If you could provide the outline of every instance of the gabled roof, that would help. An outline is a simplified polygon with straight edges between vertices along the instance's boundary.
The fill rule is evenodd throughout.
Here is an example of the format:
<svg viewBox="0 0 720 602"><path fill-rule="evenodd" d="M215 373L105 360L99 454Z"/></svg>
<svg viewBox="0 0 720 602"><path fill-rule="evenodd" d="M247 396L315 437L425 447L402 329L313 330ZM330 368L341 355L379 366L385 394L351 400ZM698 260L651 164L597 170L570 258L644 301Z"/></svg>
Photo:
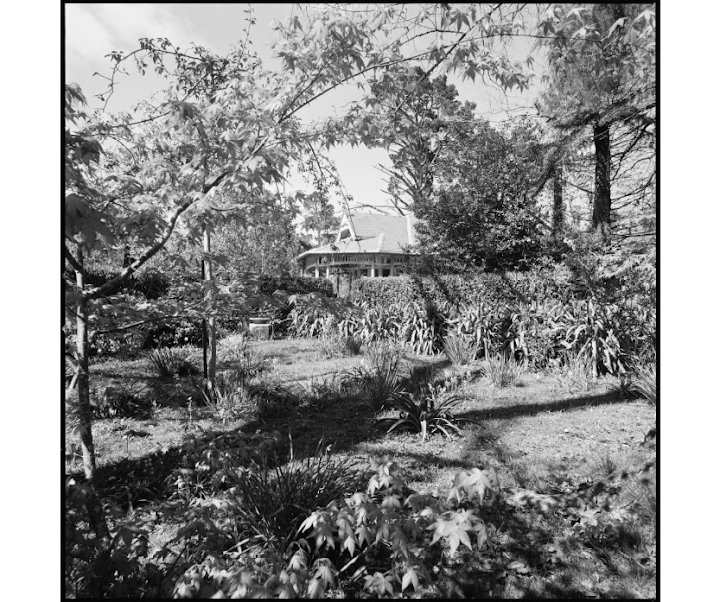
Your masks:
<svg viewBox="0 0 720 602"><path fill-rule="evenodd" d="M403 247L416 243L414 226L417 220L413 215L399 216L353 212L350 217L344 216L335 242L327 245L304 252L298 258L314 254L337 253L404 253ZM344 229L350 229L350 237L340 238Z"/></svg>

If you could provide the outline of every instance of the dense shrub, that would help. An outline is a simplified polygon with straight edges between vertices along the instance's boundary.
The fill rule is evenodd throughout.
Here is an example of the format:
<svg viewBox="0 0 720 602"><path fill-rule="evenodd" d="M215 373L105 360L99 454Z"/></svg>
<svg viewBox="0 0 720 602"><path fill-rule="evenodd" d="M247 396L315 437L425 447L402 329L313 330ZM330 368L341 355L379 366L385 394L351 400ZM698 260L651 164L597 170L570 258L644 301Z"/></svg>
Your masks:
<svg viewBox="0 0 720 602"><path fill-rule="evenodd" d="M141 349L156 349L166 347L174 347L190 345L193 346L202 346L203 330L202 321L193 321L186 319L175 320L156 323L139 328L137 337L142 339Z"/></svg>
<svg viewBox="0 0 720 602"><path fill-rule="evenodd" d="M108 296L117 294L121 292L136 293L141 294L148 299L156 299L161 297L167 293L170 287L170 280L161 273L152 271L141 272L132 275L125 281L111 288L107 293ZM106 269L98 269L96 270L88 270L85 275L85 284L92 286L100 286L111 280L120 274L120 270L114 271ZM74 280L74 275L68 272L67 276L69 280Z"/></svg>
<svg viewBox="0 0 720 602"><path fill-rule="evenodd" d="M268 295L272 295L275 291L279 290L283 291L289 295L315 293L319 293L328 297L335 297L333 286L331 281L324 278L311 278L307 277L289 278L264 276L260 278L259 292Z"/></svg>
<svg viewBox="0 0 720 602"><path fill-rule="evenodd" d="M365 278L358 281L352 297L355 302L365 301L384 304L417 302L422 305L429 301L439 306L447 302L453 305L479 303L502 304L552 299L567 300L573 297L573 290L568 285L569 274L560 268L555 269L533 270L527 272L485 273L474 275L455 275L423 276L409 275L386 278Z"/></svg>

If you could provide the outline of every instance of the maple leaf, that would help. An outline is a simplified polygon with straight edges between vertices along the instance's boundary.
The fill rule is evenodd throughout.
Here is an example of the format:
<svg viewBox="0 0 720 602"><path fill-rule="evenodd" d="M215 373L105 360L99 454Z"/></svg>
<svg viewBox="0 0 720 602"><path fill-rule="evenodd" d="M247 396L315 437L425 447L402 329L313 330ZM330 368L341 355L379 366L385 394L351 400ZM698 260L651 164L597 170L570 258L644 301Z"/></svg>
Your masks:
<svg viewBox="0 0 720 602"><path fill-rule="evenodd" d="M335 578L332 565L328 559L319 559L316 563L317 567L315 575L315 578L321 580L324 588L331 587L335 585Z"/></svg>
<svg viewBox="0 0 720 602"><path fill-rule="evenodd" d="M288 569L294 571L302 570L307 568L307 560L305 552L302 550L298 550L291 558L288 565Z"/></svg>
<svg viewBox="0 0 720 602"><path fill-rule="evenodd" d="M436 543L441 537L449 546L449 556L453 558L461 542L472 550L472 546L467 531L467 524L460 524L452 520L448 521L440 518L436 523L432 524L427 528L434 530L433 539L431 543Z"/></svg>
<svg viewBox="0 0 720 602"><path fill-rule="evenodd" d="M313 599L320 598L324 598L325 588L321 580L316 578L312 578L308 583L307 589L309 598Z"/></svg>
<svg viewBox="0 0 720 602"><path fill-rule="evenodd" d="M413 567L409 567L403 577L401 587L403 592L411 583L417 592L419 585L419 579L417 573Z"/></svg>
<svg viewBox="0 0 720 602"><path fill-rule="evenodd" d="M373 532L364 525L360 525L356 530L357 540L359 545L362 546L364 542L369 542L373 536Z"/></svg>

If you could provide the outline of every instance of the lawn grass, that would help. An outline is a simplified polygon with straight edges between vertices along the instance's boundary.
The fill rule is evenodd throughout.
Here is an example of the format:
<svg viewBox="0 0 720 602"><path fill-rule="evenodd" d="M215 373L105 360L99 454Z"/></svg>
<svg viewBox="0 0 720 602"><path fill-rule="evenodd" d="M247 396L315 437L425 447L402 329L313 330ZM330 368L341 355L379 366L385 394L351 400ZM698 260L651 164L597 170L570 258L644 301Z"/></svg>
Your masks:
<svg viewBox="0 0 720 602"><path fill-rule="evenodd" d="M496 469L502 494L477 510L489 527L490 543L480 550L461 548L454 560L435 552L434 583L416 592L422 597L489 597L493 598L558 597L646 598L655 596L655 469L638 476L636 469L654 458L654 450L642 444L645 433L655 425L655 408L644 401L625 401L612 392L613 379L605 378L572 388L552 374L524 372L513 387L493 387L481 364L455 369L445 357L404 355L400 373L408 380L412 372L432 373L438 385L459 378L458 392L466 399L454 414L475 421L462 424L462 435L449 438L433 435L423 442L417 433L386 433L388 422L379 419L342 384L342 376L362 364L362 356L324 358L317 340L251 341L251 350L264 358L267 370L258 378L267 385L280 386L287 395L240 413L231 420L222 421L205 405L190 378L161 379L154 375L148 359L103 361L90 367L94 390L131 383L153 405L152 415L132 418L112 417L96 420L93 425L102 496L107 504L117 506L121 512L152 512L163 496L163 482L180 460L180 446L190 440L209 440L222 433L240 433L252 445L265 445L282 454L291 444L296 451L323 448L342 458L351 457L371 469L378 463L393 459L401 468L408 486L420 493L446 497L456 471L475 467ZM579 513L527 504L528 495L551 501L562 500L603 479L614 479L625 470L631 475L620 483L614 504L604 511L602 494L584 503ZM231 350L240 340L231 336L219 343L219 369L232 368ZM159 546L173 534L178 525L160 524L151 537L151 546ZM363 595L340 587L332 596ZM70 463L69 472L79 475L80 464Z"/></svg>

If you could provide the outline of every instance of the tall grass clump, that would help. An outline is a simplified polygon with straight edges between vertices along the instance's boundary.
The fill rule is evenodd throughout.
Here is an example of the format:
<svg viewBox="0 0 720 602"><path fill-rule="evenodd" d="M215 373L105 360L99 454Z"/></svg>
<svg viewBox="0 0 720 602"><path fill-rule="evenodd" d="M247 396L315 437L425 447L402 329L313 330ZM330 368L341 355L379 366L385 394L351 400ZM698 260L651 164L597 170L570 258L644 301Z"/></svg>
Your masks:
<svg viewBox="0 0 720 602"><path fill-rule="evenodd" d="M356 336L344 334L338 327L334 321L329 327L325 328L320 336L320 345L323 356L329 359L335 357L341 357L347 355L357 355L360 353L362 344Z"/></svg>
<svg viewBox="0 0 720 602"><path fill-rule="evenodd" d="M590 359L586 356L579 353L565 353L559 360L553 370L556 382L568 393L572 393L579 390L589 391L591 383L595 377L593 367ZM617 393L622 393L620 384Z"/></svg>
<svg viewBox="0 0 720 602"><path fill-rule="evenodd" d="M513 386L517 384L521 375L524 370L524 364L519 363L512 357L506 354L496 354L486 359L486 374L492 384L497 387L502 388Z"/></svg>
<svg viewBox="0 0 720 602"><path fill-rule="evenodd" d="M249 385L249 378L242 372L238 370L227 370L217 374L212 389L202 389L202 396L206 405L215 410L224 423L228 420L236 418L244 412L256 408L258 404L258 396L254 394Z"/></svg>
<svg viewBox="0 0 720 602"><path fill-rule="evenodd" d="M450 332L443 339L443 346L445 354L454 366L461 366L468 365L476 359L480 350L480 345L469 337L455 332Z"/></svg>
<svg viewBox="0 0 720 602"><path fill-rule="evenodd" d="M378 412L389 406L400 390L399 366L402 355L402 347L394 341L382 340L367 345L364 352L363 365L354 371L354 378L364 389L373 411Z"/></svg>
<svg viewBox="0 0 720 602"><path fill-rule="evenodd" d="M150 363L157 373L162 378L171 378L177 376L187 376L199 372L190 359L190 351L185 348L169 348L165 347L151 351L148 356Z"/></svg>
<svg viewBox="0 0 720 602"><path fill-rule="evenodd" d="M238 480L235 491L239 504L238 526L242 536L250 538L266 548L271 547L281 553L286 551L290 543L296 539L301 522L316 509L327 506L333 500L342 498L361 487L362 475L356 462L350 458L338 459L318 449L315 454L301 459L292 459L282 466L275 457L273 467L266 457L251 465Z"/></svg>
<svg viewBox="0 0 720 602"><path fill-rule="evenodd" d="M650 364L650 365L637 369L632 378L634 391L642 398L646 400L653 405L656 405L656 364Z"/></svg>
<svg viewBox="0 0 720 602"><path fill-rule="evenodd" d="M228 364L244 378L251 378L261 373L269 368L266 359L261 353L251 349L244 335L237 335L229 338L225 341L226 346L221 356L223 362Z"/></svg>

